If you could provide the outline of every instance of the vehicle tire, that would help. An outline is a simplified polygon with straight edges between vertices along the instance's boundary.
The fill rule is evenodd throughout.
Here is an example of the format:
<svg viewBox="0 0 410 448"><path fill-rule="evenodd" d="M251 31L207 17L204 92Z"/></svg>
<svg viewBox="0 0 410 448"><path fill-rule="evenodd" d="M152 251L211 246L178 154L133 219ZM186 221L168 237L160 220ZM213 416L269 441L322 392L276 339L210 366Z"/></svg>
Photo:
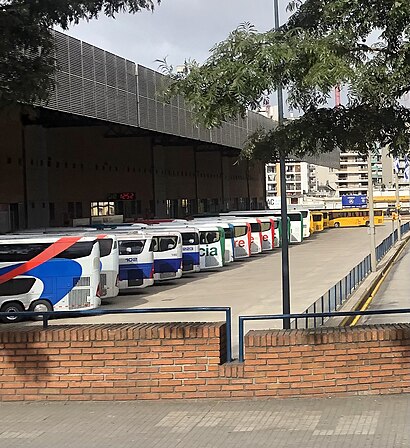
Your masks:
<svg viewBox="0 0 410 448"><path fill-rule="evenodd" d="M13 316L11 313L16 312L22 312L24 311L24 307L18 302L8 302L2 306L0 310L1 312L10 313L10 315L10 317L3 317L1 318L1 322L6 323L16 323L21 321L23 317L19 316Z"/></svg>
<svg viewBox="0 0 410 448"><path fill-rule="evenodd" d="M368 227L370 226L370 222L368 221L366 221L365 226Z"/></svg>
<svg viewBox="0 0 410 448"><path fill-rule="evenodd" d="M334 225L335 228L339 228L340 227L340 223L339 222L335 222Z"/></svg>
<svg viewBox="0 0 410 448"><path fill-rule="evenodd" d="M42 300L37 300L31 303L30 308L29 306L29 311L36 312L48 312L53 311L53 307L49 301L48 300L40 299ZM34 317L31 319L36 320L42 320L42 317Z"/></svg>

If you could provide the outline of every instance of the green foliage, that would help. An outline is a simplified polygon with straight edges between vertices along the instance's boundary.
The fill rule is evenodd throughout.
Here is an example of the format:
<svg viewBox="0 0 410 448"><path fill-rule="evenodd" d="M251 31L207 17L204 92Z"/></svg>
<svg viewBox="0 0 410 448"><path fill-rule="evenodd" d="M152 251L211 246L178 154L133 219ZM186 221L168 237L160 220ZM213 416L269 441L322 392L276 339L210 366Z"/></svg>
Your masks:
<svg viewBox="0 0 410 448"><path fill-rule="evenodd" d="M289 106L303 111L304 117L279 127L263 137L259 133L245 149L245 154L277 156L279 150L284 154L301 154L322 152L349 145L364 152L375 144L390 144L393 152L408 152L407 110L399 105L403 94L410 91L410 2L405 0L293 0L288 7L294 12L289 21L277 31L259 33L249 24L242 25L212 49L209 59L201 66L193 61L186 77L171 77L174 81L168 89L168 95L183 94L191 104L197 119L208 126L216 126L227 120L246 114L247 109L257 109L263 97L274 92L279 85L287 89ZM336 110L326 107L337 84L347 88L349 101L345 108ZM260 152L254 145L260 145Z"/></svg>
<svg viewBox="0 0 410 448"><path fill-rule="evenodd" d="M0 106L16 102L30 103L47 98L50 90L53 86L55 64L51 30L54 26L58 25L65 29L72 23L77 23L81 20L89 20L97 17L101 13L113 18L117 13L124 12L136 13L144 9L153 10L155 2L159 4L161 0L22 0L0 0Z"/></svg>

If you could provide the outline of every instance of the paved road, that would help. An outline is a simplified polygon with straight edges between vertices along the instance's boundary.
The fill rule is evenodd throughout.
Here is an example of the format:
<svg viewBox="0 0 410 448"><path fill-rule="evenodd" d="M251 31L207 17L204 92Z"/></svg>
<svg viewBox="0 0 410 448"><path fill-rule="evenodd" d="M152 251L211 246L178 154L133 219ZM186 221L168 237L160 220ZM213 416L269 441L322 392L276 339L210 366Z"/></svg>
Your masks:
<svg viewBox="0 0 410 448"><path fill-rule="evenodd" d="M397 261L379 290L372 302L369 310L381 309L404 308L410 308L410 246L408 245ZM399 314L401 315L375 316L364 316L359 321L359 325L366 324L397 323L410 322L410 314Z"/></svg>
<svg viewBox="0 0 410 448"><path fill-rule="evenodd" d="M270 253L259 255L245 261L232 263L227 267L219 271L198 273L167 284L146 288L135 294L122 296L106 301L103 308L180 307L209 306L232 306L234 354L237 348L237 324L239 315L282 313L281 280L281 254L279 249ZM342 278L369 253L369 242L367 228L349 228L331 229L314 235L300 244L290 246L291 300L291 312L302 312ZM182 321L195 321L224 320L224 314L184 313L185 314L129 315L116 315L76 319L75 323L106 323ZM281 322L263 321L250 323L246 328L263 329L279 327ZM377 227L377 243L381 242L391 231L391 225L389 221L386 225ZM54 323L73 323L69 318Z"/></svg>
<svg viewBox="0 0 410 448"><path fill-rule="evenodd" d="M63 403L2 403L0 410L0 445L5 448L42 448L46 447L73 448L85 447L90 448L138 447L151 448L219 448L239 447L324 448L397 448L410 446L410 395L394 395L392 396L313 399L291 399L250 401L162 402L84 403L77 402Z"/></svg>

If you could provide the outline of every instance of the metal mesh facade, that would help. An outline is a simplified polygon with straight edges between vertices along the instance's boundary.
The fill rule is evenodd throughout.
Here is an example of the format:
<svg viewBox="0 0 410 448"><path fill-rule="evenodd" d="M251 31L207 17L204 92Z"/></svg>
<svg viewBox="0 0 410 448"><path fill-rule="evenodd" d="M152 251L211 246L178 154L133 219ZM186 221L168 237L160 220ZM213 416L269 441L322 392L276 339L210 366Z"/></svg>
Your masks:
<svg viewBox="0 0 410 448"><path fill-rule="evenodd" d="M57 63L56 82L56 87L45 107L61 111L138 127L136 76L136 64L98 48L58 32L54 32L55 46L55 55Z"/></svg>
<svg viewBox="0 0 410 448"><path fill-rule="evenodd" d="M168 78L158 72L132 62L96 47L59 32L54 32L55 46L55 54L57 62L56 87L47 104L42 104L43 107L145 129L157 132L224 146L241 149L248 135L260 128L271 129L275 126L273 121L260 114L249 111L246 117L224 124L220 128L207 129L194 123L191 109L181 97L173 98L169 104L163 102L161 96ZM308 162L337 168L339 164L339 152L309 158Z"/></svg>

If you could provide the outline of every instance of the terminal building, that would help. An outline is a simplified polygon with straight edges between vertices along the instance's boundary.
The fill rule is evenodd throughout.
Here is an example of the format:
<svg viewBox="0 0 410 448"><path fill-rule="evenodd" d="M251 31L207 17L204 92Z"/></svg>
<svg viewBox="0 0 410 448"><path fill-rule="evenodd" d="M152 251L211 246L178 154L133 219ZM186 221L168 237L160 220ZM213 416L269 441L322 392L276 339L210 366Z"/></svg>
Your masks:
<svg viewBox="0 0 410 448"><path fill-rule="evenodd" d="M17 229L67 225L97 221L134 220L146 217L176 218L188 216L195 213L265 208L265 167L258 161L239 160L238 156L246 137L260 127L271 129L274 125L273 121L254 112L216 129L207 129L194 123L191 110L181 97L173 99L169 104L162 101L161 96L166 78L159 73L61 33L55 32L55 44L58 69L56 73L56 87L47 104L23 105L0 112L1 147L0 172L0 231L4 232Z"/></svg>

